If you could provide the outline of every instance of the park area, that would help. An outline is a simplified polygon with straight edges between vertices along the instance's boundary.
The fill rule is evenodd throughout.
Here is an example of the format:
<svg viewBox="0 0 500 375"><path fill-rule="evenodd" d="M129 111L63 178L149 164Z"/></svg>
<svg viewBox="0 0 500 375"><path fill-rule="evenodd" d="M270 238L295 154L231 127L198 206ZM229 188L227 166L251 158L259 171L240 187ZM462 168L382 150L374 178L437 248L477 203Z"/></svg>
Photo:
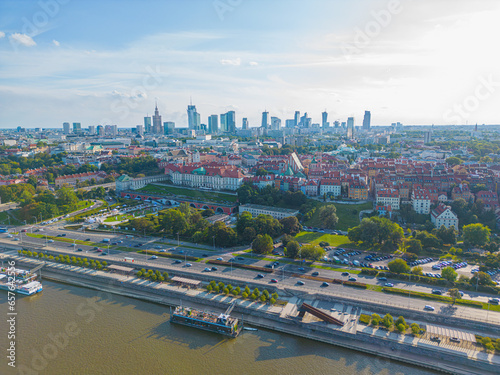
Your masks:
<svg viewBox="0 0 500 375"><path fill-rule="evenodd" d="M148 192L152 194L182 196L187 198L191 198L195 200L204 201L202 202L209 201L219 203L235 203L237 200L237 195L230 194L226 193L207 191L203 191L181 187L177 187L168 185L151 185L151 184L137 190L141 192Z"/></svg>
<svg viewBox="0 0 500 375"><path fill-rule="evenodd" d="M338 224L334 229L345 231L349 230L348 229L359 225L359 212L366 210L373 210L373 203L369 202L358 204L340 204L333 202L326 202L318 204L315 211L310 220L304 223L306 226L311 227L324 228L319 217L319 208L324 205L328 205L333 204L336 208L336 213L338 217Z"/></svg>
<svg viewBox="0 0 500 375"><path fill-rule="evenodd" d="M325 242L329 243L329 246L338 247L347 246L351 248L355 248L357 246L349 240L347 236L339 235L335 235L323 233L314 232L302 231L295 236L295 240L300 243L308 243L316 245L321 242Z"/></svg>

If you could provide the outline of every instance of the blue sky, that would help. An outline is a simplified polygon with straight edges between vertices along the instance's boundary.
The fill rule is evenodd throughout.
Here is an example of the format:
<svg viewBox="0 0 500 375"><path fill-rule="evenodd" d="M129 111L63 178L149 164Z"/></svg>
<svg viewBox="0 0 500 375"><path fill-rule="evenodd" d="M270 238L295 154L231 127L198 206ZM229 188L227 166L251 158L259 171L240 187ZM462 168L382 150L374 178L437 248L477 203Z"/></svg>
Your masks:
<svg viewBox="0 0 500 375"><path fill-rule="evenodd" d="M398 121L408 124L500 123L496 104L500 96L500 55L493 42L500 33L500 5L498 1L434 0L302 0L203 0L153 1L1 0L0 5L0 128L23 127L61 127L63 122L81 122L83 126L114 123L123 128L141 124L145 115L153 112L156 99L164 121L175 121L180 128L187 125L186 109L191 97L205 124L209 115L235 110L239 127L243 117L248 117L252 127L260 125L261 112L266 110L285 121L296 110L309 113L314 122L320 122L322 110L328 110L330 122L355 116L357 126L361 123L364 110L372 111L372 124L385 125Z"/></svg>

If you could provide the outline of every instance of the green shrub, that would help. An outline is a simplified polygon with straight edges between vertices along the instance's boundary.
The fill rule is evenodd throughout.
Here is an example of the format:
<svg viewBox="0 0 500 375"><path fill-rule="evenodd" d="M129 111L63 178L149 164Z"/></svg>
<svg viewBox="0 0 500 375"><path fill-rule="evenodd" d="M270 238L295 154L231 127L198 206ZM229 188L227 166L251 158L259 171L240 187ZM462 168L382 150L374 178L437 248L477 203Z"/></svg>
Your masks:
<svg viewBox="0 0 500 375"><path fill-rule="evenodd" d="M363 324L368 325L370 324L371 318L370 316L365 314L361 314L359 320L359 322Z"/></svg>

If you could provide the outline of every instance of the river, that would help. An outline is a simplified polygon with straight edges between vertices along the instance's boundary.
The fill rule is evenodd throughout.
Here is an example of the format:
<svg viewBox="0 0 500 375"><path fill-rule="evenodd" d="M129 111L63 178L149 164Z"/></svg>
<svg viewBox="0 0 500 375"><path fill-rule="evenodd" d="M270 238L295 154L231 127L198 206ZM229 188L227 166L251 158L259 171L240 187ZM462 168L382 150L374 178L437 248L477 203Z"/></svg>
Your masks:
<svg viewBox="0 0 500 375"><path fill-rule="evenodd" d="M412 375L437 374L425 370L325 344L267 330L245 331L236 339L228 339L216 334L169 323L169 307L60 283L45 281L43 293L29 297L18 297L16 304L16 369L10 368L6 357L8 324L0 324L2 356L0 366L0 374L96 375L103 374L275 374L387 375L391 374ZM3 321L7 320L7 291L0 291L0 309Z"/></svg>

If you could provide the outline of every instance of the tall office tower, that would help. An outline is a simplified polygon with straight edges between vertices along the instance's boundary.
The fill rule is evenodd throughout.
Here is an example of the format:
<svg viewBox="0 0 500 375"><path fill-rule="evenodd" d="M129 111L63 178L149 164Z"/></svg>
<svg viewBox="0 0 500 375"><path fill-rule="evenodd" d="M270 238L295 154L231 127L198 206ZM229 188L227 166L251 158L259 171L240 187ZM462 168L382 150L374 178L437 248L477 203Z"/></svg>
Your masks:
<svg viewBox="0 0 500 375"><path fill-rule="evenodd" d="M247 118L243 118L242 121L242 130L248 130L249 128L249 123Z"/></svg>
<svg viewBox="0 0 500 375"><path fill-rule="evenodd" d="M285 122L285 127L288 128L294 128L295 126L295 119L287 119Z"/></svg>
<svg viewBox="0 0 500 375"><path fill-rule="evenodd" d="M139 135L143 136L144 134L144 126L142 125L137 125L136 128L136 133Z"/></svg>
<svg viewBox="0 0 500 375"><path fill-rule="evenodd" d="M334 127L337 128L340 126L340 122L339 121L335 121L334 123Z"/></svg>
<svg viewBox="0 0 500 375"><path fill-rule="evenodd" d="M269 112L265 111L262 114L262 118L261 127L267 129L269 126Z"/></svg>
<svg viewBox="0 0 500 375"><path fill-rule="evenodd" d="M68 122L64 122L63 125L63 134L70 134L71 132L70 123Z"/></svg>
<svg viewBox="0 0 500 375"><path fill-rule="evenodd" d="M322 111L322 128L328 128L329 126L329 124L327 120L328 114L325 110L323 113Z"/></svg>
<svg viewBox="0 0 500 375"><path fill-rule="evenodd" d="M145 133L151 133L152 129L152 126L151 117L147 116L148 117L144 117L144 129Z"/></svg>
<svg viewBox="0 0 500 375"><path fill-rule="evenodd" d="M300 118L300 111L295 111L294 118L294 125L295 127L299 126Z"/></svg>
<svg viewBox="0 0 500 375"><path fill-rule="evenodd" d="M161 115L160 115L156 104L155 108L155 112L153 117L152 118L152 123L153 121L152 128L152 132L155 134L163 134L162 123L161 119Z"/></svg>
<svg viewBox="0 0 500 375"><path fill-rule="evenodd" d="M344 130L346 127L346 122L342 122L341 125L341 126Z"/></svg>
<svg viewBox="0 0 500 375"><path fill-rule="evenodd" d="M111 135L113 136L117 136L118 134L118 132L117 125L111 125Z"/></svg>
<svg viewBox="0 0 500 375"><path fill-rule="evenodd" d="M188 117L188 128L192 130L199 130L200 128L200 116L198 112L196 110L196 106L195 106L191 104L188 107L187 111Z"/></svg>
<svg viewBox="0 0 500 375"><path fill-rule="evenodd" d="M348 139L352 139L354 136L354 117L348 117L347 122L347 137Z"/></svg>
<svg viewBox="0 0 500 375"><path fill-rule="evenodd" d="M229 133L235 133L236 129L236 122L235 115L235 111L229 111L228 110L226 120L227 118L227 128Z"/></svg>
<svg viewBox="0 0 500 375"><path fill-rule="evenodd" d="M225 114L221 114L220 117L220 131L223 132L223 133L228 131L227 120L227 113Z"/></svg>
<svg viewBox="0 0 500 375"><path fill-rule="evenodd" d="M82 133L81 132L81 123L73 123L73 133L78 134Z"/></svg>
<svg viewBox="0 0 500 375"><path fill-rule="evenodd" d="M274 130L280 130L281 128L281 119L280 119L276 117L271 117L271 129Z"/></svg>
<svg viewBox="0 0 500 375"><path fill-rule="evenodd" d="M363 130L368 131L370 130L371 124L371 112L369 111L365 111L364 117L363 120Z"/></svg>
<svg viewBox="0 0 500 375"><path fill-rule="evenodd" d="M432 133L431 131L427 131L425 132L424 133L424 144L428 144L432 142Z"/></svg>
<svg viewBox="0 0 500 375"><path fill-rule="evenodd" d="M307 116L307 112L305 112L303 116L300 119L299 126L303 127L304 128L310 128L312 124L312 119L308 117Z"/></svg>
<svg viewBox="0 0 500 375"><path fill-rule="evenodd" d="M102 125L98 125L97 128L97 134L101 136L102 135L104 135L104 127Z"/></svg>
<svg viewBox="0 0 500 375"><path fill-rule="evenodd" d="M164 127L164 134L167 135L171 135L175 133L175 122L173 122L169 121L171 122L165 122L163 123Z"/></svg>
<svg viewBox="0 0 500 375"><path fill-rule="evenodd" d="M88 128L88 134L90 135L94 135L95 133L95 127L94 125L90 125Z"/></svg>
<svg viewBox="0 0 500 375"><path fill-rule="evenodd" d="M219 130L218 121L218 115L216 114L214 115L210 115L208 119L208 132L211 134L217 134Z"/></svg>

